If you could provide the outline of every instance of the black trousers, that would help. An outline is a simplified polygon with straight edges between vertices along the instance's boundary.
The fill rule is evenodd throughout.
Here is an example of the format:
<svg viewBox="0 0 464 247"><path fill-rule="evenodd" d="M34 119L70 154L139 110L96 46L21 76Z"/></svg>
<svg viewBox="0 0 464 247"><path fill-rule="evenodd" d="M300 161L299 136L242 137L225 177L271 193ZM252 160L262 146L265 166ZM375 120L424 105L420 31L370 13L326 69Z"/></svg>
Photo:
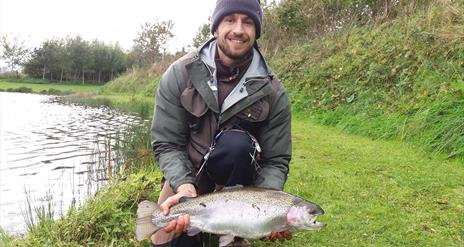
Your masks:
<svg viewBox="0 0 464 247"><path fill-rule="evenodd" d="M208 175L217 185L232 186L240 185L247 186L252 184L253 180L257 173L253 161L255 153L255 143L253 138L246 132L238 130L223 131L218 134L213 142L211 151L205 165L205 169ZM198 234L202 236L195 236L191 237L184 234L168 243L157 245L151 245L155 247L202 247L207 234Z"/></svg>

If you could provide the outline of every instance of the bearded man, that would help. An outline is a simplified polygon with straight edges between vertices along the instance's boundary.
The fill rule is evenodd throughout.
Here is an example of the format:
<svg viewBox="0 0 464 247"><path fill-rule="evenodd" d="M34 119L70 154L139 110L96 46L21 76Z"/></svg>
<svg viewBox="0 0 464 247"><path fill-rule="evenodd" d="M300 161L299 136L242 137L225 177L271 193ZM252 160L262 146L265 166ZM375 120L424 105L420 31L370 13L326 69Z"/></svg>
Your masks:
<svg viewBox="0 0 464 247"><path fill-rule="evenodd" d="M155 156L163 173L163 186L158 203L165 214L183 197L193 197L229 186L242 185L282 190L289 171L288 165L291 158L291 123L290 104L283 86L272 73L258 49L257 41L261 34L262 10L258 0L218 0L212 16L211 30L214 37L205 43L202 47L173 63L161 78L156 98L155 112L152 124L152 140ZM183 233L189 225L189 215L183 215L152 236L153 246L201 246L202 236L190 237ZM268 239L272 240L291 237L289 232L274 232ZM246 241L238 238L230 246L247 246Z"/></svg>

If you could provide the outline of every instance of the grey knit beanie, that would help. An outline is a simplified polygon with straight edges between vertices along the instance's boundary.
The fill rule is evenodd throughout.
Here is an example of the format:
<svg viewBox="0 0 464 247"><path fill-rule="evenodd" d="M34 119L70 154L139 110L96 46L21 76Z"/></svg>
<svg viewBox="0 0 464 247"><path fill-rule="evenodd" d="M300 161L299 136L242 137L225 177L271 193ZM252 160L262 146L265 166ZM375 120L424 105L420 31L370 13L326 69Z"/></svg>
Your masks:
<svg viewBox="0 0 464 247"><path fill-rule="evenodd" d="M262 10L260 6L260 0L217 0L216 6L213 13L212 17L211 28L211 33L214 34L219 24L224 17L230 14L235 13L241 13L246 15L253 19L256 29L256 39L260 38L261 30L262 14Z"/></svg>

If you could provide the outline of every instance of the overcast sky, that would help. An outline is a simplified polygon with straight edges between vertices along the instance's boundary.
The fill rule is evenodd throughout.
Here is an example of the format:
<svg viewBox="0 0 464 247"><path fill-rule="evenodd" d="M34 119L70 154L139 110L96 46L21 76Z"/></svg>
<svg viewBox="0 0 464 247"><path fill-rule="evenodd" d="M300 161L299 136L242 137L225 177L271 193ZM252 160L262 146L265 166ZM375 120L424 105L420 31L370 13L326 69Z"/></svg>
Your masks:
<svg viewBox="0 0 464 247"><path fill-rule="evenodd" d="M84 39L89 41L97 39L108 44L119 43L123 49L127 50L131 48L133 39L137 37L137 32L143 23L170 20L174 22L173 32L175 36L171 41L168 50L173 51L179 50L183 47L191 44L192 40L198 29L202 24L208 22L208 18L212 13L216 0L0 0L0 36L7 35L11 37L17 37L21 40L27 41L29 47L37 47L46 39L72 37L80 34Z"/></svg>

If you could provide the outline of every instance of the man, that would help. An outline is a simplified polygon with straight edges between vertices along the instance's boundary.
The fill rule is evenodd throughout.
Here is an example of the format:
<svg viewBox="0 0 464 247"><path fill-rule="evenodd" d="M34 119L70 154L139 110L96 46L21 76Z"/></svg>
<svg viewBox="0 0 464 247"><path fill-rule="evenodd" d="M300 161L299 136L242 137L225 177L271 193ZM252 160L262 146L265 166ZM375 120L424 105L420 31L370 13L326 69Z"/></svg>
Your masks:
<svg viewBox="0 0 464 247"><path fill-rule="evenodd" d="M183 57L170 66L161 79L156 98L155 113L152 125L152 145L165 180L158 202L166 215L170 207L178 203L182 197L192 197L217 190L225 186L244 185L282 190L288 174L288 166L291 156L290 105L283 87L271 73L257 47L256 41L261 33L262 11L258 0L218 0L212 16L211 30L214 37L203 45L200 49ZM189 215L184 215L170 223L163 231L159 231L152 236L153 246L200 246L200 237L189 237L182 233L189 226ZM272 233L269 239L290 238L290 233Z"/></svg>

